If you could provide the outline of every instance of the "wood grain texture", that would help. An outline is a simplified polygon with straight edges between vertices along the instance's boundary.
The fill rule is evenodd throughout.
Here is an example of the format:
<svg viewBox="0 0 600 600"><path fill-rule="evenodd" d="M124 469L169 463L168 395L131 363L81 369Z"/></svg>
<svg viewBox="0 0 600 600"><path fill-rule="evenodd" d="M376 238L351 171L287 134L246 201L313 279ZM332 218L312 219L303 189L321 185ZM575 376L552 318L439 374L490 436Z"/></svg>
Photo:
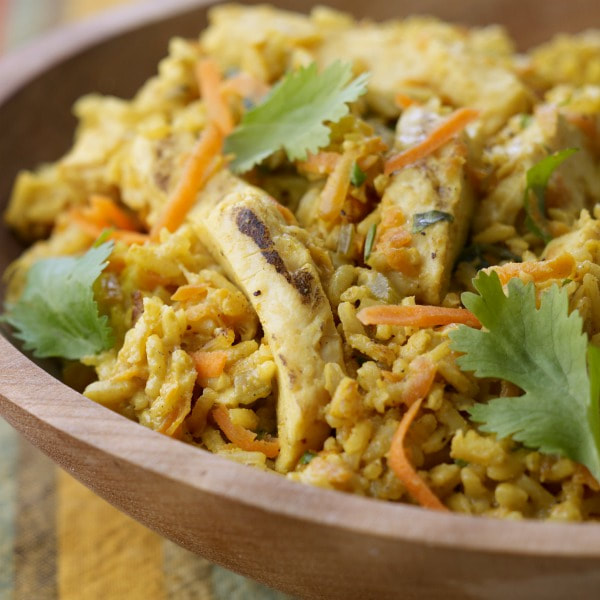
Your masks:
<svg viewBox="0 0 600 600"><path fill-rule="evenodd" d="M69 389L19 352L7 339L0 337L0 413L35 445L100 496L158 532L204 557L289 593L306 598L429 598L542 599L571 597L596 599L600 586L600 525L521 523L443 514L302 486L278 476L239 465L155 433L106 410ZM205 24L204 3L190 0L160 1L133 7L54 34L0 64L0 118L4 130L0 145L0 209L5 206L12 179L18 170L58 156L70 143L73 127L69 109L74 99L88 90L128 95L152 72L172 34L194 35ZM542 11L536 0L438 2L433 0L407 0L400 4L374 0L368 4L335 0L329 3L379 18L416 11L467 23L505 22L523 45L540 41L556 29L575 30L585 27L600 10L595 1L545 1ZM20 246L8 231L0 230L0 270L19 252ZM298 6L290 0L275 3L285 7Z"/></svg>

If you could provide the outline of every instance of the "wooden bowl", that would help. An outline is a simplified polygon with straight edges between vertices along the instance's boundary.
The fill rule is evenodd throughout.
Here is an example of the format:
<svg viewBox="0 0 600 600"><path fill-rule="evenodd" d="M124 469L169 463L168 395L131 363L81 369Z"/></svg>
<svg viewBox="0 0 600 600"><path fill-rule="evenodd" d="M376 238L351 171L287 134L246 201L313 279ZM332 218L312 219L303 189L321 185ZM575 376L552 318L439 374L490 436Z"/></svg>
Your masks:
<svg viewBox="0 0 600 600"><path fill-rule="evenodd" d="M0 412L24 436L99 495L153 529L206 558L279 589L306 598L429 598L542 599L572 597L597 599L600 595L600 526L595 524L568 524L505 521L444 514L309 487L235 463L152 432L92 402L63 385L0 336ZM92 91L129 95L152 73L172 34L193 36L205 26L205 2L186 0L157 1L121 10L47 36L26 49L4 59L0 65L1 178L0 209L5 206L16 170L54 159L70 146L74 123L69 108L79 95ZM396 5L385 0L371 0L368 4L333 0L329 3L374 19L418 11L469 24L504 23L523 47L547 39L554 31L579 31L600 16L597 0L551 0L462 1L408 0ZM0 271L22 249L8 230L0 230ZM292 0L274 3L293 9Z"/></svg>

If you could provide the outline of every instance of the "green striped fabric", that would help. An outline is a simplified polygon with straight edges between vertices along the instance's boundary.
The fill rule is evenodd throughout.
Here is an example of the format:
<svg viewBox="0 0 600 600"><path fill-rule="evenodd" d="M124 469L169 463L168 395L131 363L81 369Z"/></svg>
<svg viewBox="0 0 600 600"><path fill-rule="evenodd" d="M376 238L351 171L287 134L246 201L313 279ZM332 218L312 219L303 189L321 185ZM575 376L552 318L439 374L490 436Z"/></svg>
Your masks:
<svg viewBox="0 0 600 600"><path fill-rule="evenodd" d="M16 497L16 466L18 437L9 425L0 419L0 600L9 600L13 589L14 571L14 532Z"/></svg>

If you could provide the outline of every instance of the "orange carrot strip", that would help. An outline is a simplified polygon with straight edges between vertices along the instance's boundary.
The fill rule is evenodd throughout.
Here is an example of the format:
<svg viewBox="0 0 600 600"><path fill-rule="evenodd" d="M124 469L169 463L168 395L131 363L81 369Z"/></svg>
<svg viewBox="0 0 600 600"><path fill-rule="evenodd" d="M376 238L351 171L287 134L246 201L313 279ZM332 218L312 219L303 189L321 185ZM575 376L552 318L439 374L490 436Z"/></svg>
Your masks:
<svg viewBox="0 0 600 600"><path fill-rule="evenodd" d="M389 206L383 213L380 227L378 228L382 231L396 227L398 227L406 223L406 218L403 212L399 207L395 206Z"/></svg>
<svg viewBox="0 0 600 600"><path fill-rule="evenodd" d="M428 356L418 356L410 363L408 373L403 386L401 397L403 402L410 407L416 402L426 397L432 385L438 368Z"/></svg>
<svg viewBox="0 0 600 600"><path fill-rule="evenodd" d="M109 197L98 195L92 195L90 198L90 205L95 214L102 218L106 227L114 227L118 229L125 230L136 231L137 227L135 221Z"/></svg>
<svg viewBox="0 0 600 600"><path fill-rule="evenodd" d="M352 170L353 165L357 156L357 151L350 151L344 153L337 163L334 170L329 176L321 194L320 205L320 216L323 220L330 221L334 221L340 214L344 204L349 189Z"/></svg>
<svg viewBox="0 0 600 600"><path fill-rule="evenodd" d="M113 240L122 242L128 245L137 244L143 244L149 241L149 236L135 231L123 230L115 230L110 233L108 237Z"/></svg>
<svg viewBox="0 0 600 600"><path fill-rule="evenodd" d="M178 407L174 408L165 418L163 422L160 426L157 431L164 434L172 437L179 438L181 434L180 426L190 411L190 404L187 402L180 402Z"/></svg>
<svg viewBox="0 0 600 600"><path fill-rule="evenodd" d="M195 202L197 194L206 181L213 159L220 153L223 140L223 135L217 126L209 123L203 131L190 156L185 167L183 175L172 195L169 199L160 218L151 230L150 236L153 241L158 241L161 228L166 228L173 233L183 222L188 212Z"/></svg>
<svg viewBox="0 0 600 600"><path fill-rule="evenodd" d="M207 294L207 287L203 285L181 285L171 297L171 300L176 301L185 301L193 299L203 299Z"/></svg>
<svg viewBox="0 0 600 600"><path fill-rule="evenodd" d="M307 160L297 162L298 168L306 173L318 175L330 174L334 171L342 156L339 152L324 151L316 154L308 153ZM373 136L362 141L360 147L360 156L357 155L356 161L361 169L364 171L370 168L378 159L378 155L388 150L387 146L379 136Z"/></svg>
<svg viewBox="0 0 600 600"><path fill-rule="evenodd" d="M464 127L478 116L479 112L473 109L467 108L460 108L453 113L444 121L439 125L421 142L393 156L386 161L384 169L384 174L389 175L394 171L413 163L431 154L444 145L460 132Z"/></svg>
<svg viewBox="0 0 600 600"><path fill-rule="evenodd" d="M225 80L221 85L221 94L234 93L241 97L249 98L256 101L264 97L270 90L270 86L258 78L246 72L240 72Z"/></svg>
<svg viewBox="0 0 600 600"><path fill-rule="evenodd" d="M377 242L376 247L385 254L388 249L396 249L404 247L410 244L412 240L412 234L402 226L396 226L384 231Z"/></svg>
<svg viewBox="0 0 600 600"><path fill-rule="evenodd" d="M222 81L220 70L216 62L210 58L200 59L196 66L196 75L201 93L206 105L209 121L215 123L219 128L224 136L228 135L233 129L233 118L230 110L222 95L221 88Z"/></svg>
<svg viewBox="0 0 600 600"><path fill-rule="evenodd" d="M94 238L98 237L102 232L103 226L91 222L86 216L82 210L74 208L69 211L69 216L70 220L76 224L79 228L89 235Z"/></svg>
<svg viewBox="0 0 600 600"><path fill-rule="evenodd" d="M448 510L440 500L431 490L418 474L408 458L404 443L406 435L420 408L423 398L422 396L414 402L403 416L401 421L392 439L388 456L388 464L398 478L406 488L409 493L421 506L444 511Z"/></svg>
<svg viewBox="0 0 600 600"><path fill-rule="evenodd" d="M81 229L92 238L98 238L108 226L106 223L97 223L89 220L87 211L83 211L75 208L69 212L71 220ZM108 239L121 241L128 245L135 244L142 244L149 240L148 236L134 231L124 230L117 230L109 232Z"/></svg>
<svg viewBox="0 0 600 600"><path fill-rule="evenodd" d="M520 263L513 262L498 266L490 267L484 270L488 273L493 270L497 273L502 284L506 284L509 280L522 274L526 274L535 282L545 281L549 279L564 279L570 277L574 272L576 265L575 260L571 254L567 253L563 253L553 259L542 261L532 261Z"/></svg>
<svg viewBox="0 0 600 600"><path fill-rule="evenodd" d="M326 151L315 154L309 153L306 160L298 163L298 166L305 172L318 175L325 174L329 174L333 172L341 158L341 154L337 152L327 152Z"/></svg>
<svg viewBox="0 0 600 600"><path fill-rule="evenodd" d="M274 206L286 222L289 225L293 225L297 224L296 218L293 212L287 207L279 202L274 198L268 195L268 200L271 201Z"/></svg>
<svg viewBox="0 0 600 600"><path fill-rule="evenodd" d="M384 324L414 327L432 327L454 323L461 323L473 327L481 327L479 320L469 310L461 308L452 308L424 305L382 305L364 308L356 315L363 325L375 325Z"/></svg>
<svg viewBox="0 0 600 600"><path fill-rule="evenodd" d="M235 424L231 420L228 409L221 405L212 410L212 416L222 431L229 440L243 450L248 451L258 451L263 453L269 458L275 458L279 452L279 442L275 439L269 441L265 440L256 440L256 433Z"/></svg>
<svg viewBox="0 0 600 600"><path fill-rule="evenodd" d="M412 234L402 226L398 226L385 230L379 236L375 245L375 250L383 255L391 268L408 276L416 276L419 269L418 264L413 260L411 255L406 247L412 242Z"/></svg>
<svg viewBox="0 0 600 600"><path fill-rule="evenodd" d="M418 102L409 96L400 92L396 94L394 99L395 103L399 108L404 109L414 104L417 104Z"/></svg>
<svg viewBox="0 0 600 600"><path fill-rule="evenodd" d="M226 351L219 350L213 351L197 351L191 354L193 360L199 377L202 378L208 378L217 377L223 373L228 356Z"/></svg>

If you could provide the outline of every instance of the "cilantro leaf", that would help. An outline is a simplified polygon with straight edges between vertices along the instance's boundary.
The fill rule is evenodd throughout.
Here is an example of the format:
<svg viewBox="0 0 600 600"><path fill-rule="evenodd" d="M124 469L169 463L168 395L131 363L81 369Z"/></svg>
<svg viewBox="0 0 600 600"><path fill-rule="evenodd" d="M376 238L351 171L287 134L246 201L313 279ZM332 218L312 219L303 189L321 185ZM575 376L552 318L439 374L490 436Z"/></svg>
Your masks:
<svg viewBox="0 0 600 600"><path fill-rule="evenodd" d="M496 273L481 272L473 282L480 295L469 293L462 294L463 304L477 316L487 331L461 326L450 334L453 349L465 354L458 359L458 365L480 377L502 378L519 386L525 393L520 397L492 399L488 404L477 404L469 411L474 421L482 423L481 430L495 433L500 437L512 436L515 440L546 453L560 454L585 465L596 478L600 478L600 349L588 344L587 337L582 331L582 319L577 310L568 314L568 299L566 290L555 285L542 294L538 310L534 285L515 278L510 280L506 297Z"/></svg>
<svg viewBox="0 0 600 600"><path fill-rule="evenodd" d="M364 247L364 262L367 262L370 257L374 243L377 229L377 224L372 224L369 229L366 236Z"/></svg>
<svg viewBox="0 0 600 600"><path fill-rule="evenodd" d="M67 257L49 258L36 262L29 271L24 292L15 304L7 307L7 313L0 318L15 329L15 337L23 341L25 350L32 350L37 357L61 357L69 359L79 359L87 355L96 354L111 347L113 343L112 333L106 316L100 316L93 292L92 286L106 266L106 261L114 246L112 241L91 248L82 257Z"/></svg>
<svg viewBox="0 0 600 600"><path fill-rule="evenodd" d="M366 175L359 166L357 162L355 162L352 168L351 179L350 181L351 185L358 188L364 183L366 179Z"/></svg>
<svg viewBox="0 0 600 600"><path fill-rule="evenodd" d="M539 221L545 217L546 208L545 203L545 199L546 191L550 178L554 172L564 161L578 150L577 148L568 148L549 155L541 160L529 169L526 174L526 188L524 194L525 224L528 230L548 243L551 237ZM532 207L531 202L531 195L532 193L537 201L536 205Z"/></svg>
<svg viewBox="0 0 600 600"><path fill-rule="evenodd" d="M417 233L422 231L431 225L442 221L453 222L454 220L453 215L447 212L436 210L432 210L427 212L414 214L413 217L412 233Z"/></svg>
<svg viewBox="0 0 600 600"><path fill-rule="evenodd" d="M224 152L236 155L231 167L236 172L245 172L283 146L290 160L305 160L308 152L315 152L329 143L330 131L324 121L336 122L349 112L348 104L366 92L367 75L363 74L351 81L352 73L350 64L336 61L319 74L315 63L288 74L274 87L264 102L247 112L239 125L225 141Z"/></svg>
<svg viewBox="0 0 600 600"><path fill-rule="evenodd" d="M317 455L318 454L314 452L309 450L304 453L301 457L299 461L300 466L301 465L305 465L310 463Z"/></svg>

